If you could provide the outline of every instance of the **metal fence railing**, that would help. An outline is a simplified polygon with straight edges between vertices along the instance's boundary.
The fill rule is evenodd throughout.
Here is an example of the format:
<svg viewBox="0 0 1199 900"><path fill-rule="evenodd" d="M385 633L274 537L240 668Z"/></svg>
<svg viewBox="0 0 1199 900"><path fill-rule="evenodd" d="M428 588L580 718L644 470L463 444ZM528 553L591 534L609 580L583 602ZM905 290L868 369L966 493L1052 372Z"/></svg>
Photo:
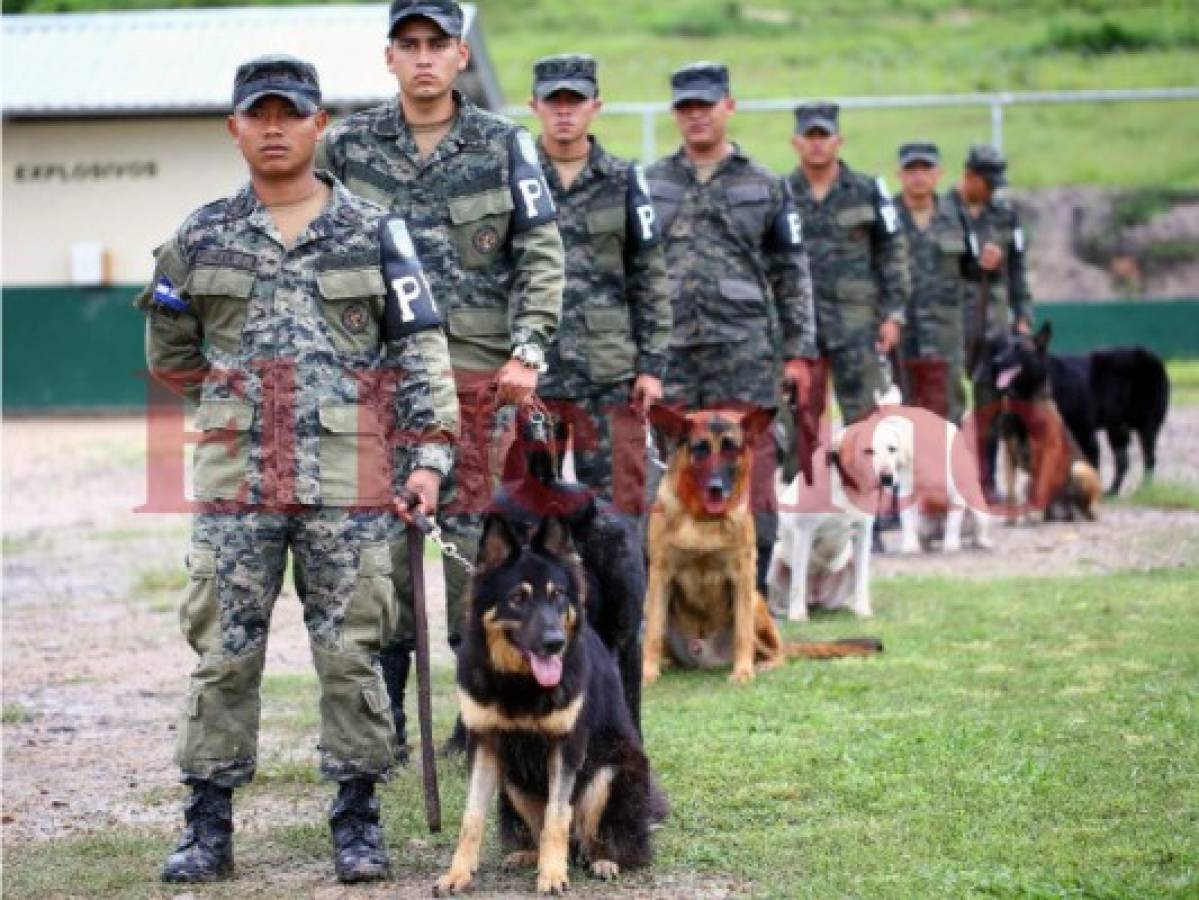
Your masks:
<svg viewBox="0 0 1199 900"><path fill-rule="evenodd" d="M992 144L1002 150L1004 137L1004 111L1008 106L1096 103L1199 100L1199 86L1169 88L975 93L930 95L888 96L865 96L828 98L845 108L858 109L931 108L940 107L988 107L990 111ZM642 162L647 165L656 158L654 118L669 112L670 106L665 102L615 102L604 104L604 115L640 116L642 124ZM771 100L737 100L738 112L789 112L796 106L813 98L792 98ZM510 106L503 112L512 117L525 117L531 114L527 106Z"/></svg>

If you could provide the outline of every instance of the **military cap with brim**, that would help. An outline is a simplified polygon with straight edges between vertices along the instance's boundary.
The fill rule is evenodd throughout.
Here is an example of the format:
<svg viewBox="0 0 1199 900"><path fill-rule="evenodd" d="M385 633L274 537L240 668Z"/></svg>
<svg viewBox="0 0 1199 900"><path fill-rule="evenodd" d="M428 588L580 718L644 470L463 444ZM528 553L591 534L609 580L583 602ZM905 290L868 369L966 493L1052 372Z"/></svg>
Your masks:
<svg viewBox="0 0 1199 900"><path fill-rule="evenodd" d="M830 135L839 134L839 105L830 103L811 103L801 105L795 108L796 126L796 133L802 135L813 129L819 129Z"/></svg>
<svg viewBox="0 0 1199 900"><path fill-rule="evenodd" d="M398 25L412 18L425 18L431 20L448 36L461 39L464 25L464 19L461 7L453 0L393 0L390 6L388 36L393 36Z"/></svg>
<svg viewBox="0 0 1199 900"><path fill-rule="evenodd" d="M940 164L940 157L939 150L936 144L931 142L909 142L900 146L898 153L899 162L901 167L906 167L914 163L925 163L931 166L936 166Z"/></svg>
<svg viewBox="0 0 1199 900"><path fill-rule="evenodd" d="M672 107L690 101L714 104L730 95L730 82L728 69L725 65L713 62L697 62L678 69L671 75Z"/></svg>
<svg viewBox="0 0 1199 900"><path fill-rule="evenodd" d="M984 144L976 144L970 148L965 164L965 168L979 175L993 189L1007 185L1006 171L1007 162L1001 153L992 146Z"/></svg>
<svg viewBox="0 0 1199 900"><path fill-rule="evenodd" d="M321 94L317 72L312 65L295 57L283 54L271 54L255 58L240 65L235 74L233 94L233 110L238 113L247 111L259 100L267 96L279 96L291 102L298 112L306 116L314 115L320 108Z"/></svg>
<svg viewBox="0 0 1199 900"><path fill-rule="evenodd" d="M543 100L559 90L566 90L588 99L593 99L598 96L597 67L595 59L589 55L577 54L561 54L542 58L534 64L534 75L533 92L536 99Z"/></svg>

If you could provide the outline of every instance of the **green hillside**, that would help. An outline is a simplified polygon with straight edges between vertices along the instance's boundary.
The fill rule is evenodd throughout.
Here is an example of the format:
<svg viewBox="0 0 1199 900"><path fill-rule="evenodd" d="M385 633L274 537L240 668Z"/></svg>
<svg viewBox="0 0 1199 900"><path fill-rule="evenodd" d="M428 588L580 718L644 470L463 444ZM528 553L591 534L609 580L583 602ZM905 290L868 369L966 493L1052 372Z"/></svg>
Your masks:
<svg viewBox="0 0 1199 900"><path fill-rule="evenodd" d="M1199 5L1191 0L843 0L835 4L807 0L707 0L568 2L561 0L481 0L489 50L510 103L527 98L531 62L541 55L568 50L590 52L600 60L604 97L620 101L666 100L668 72L684 62L717 58L731 65L735 95L743 99L825 96L1199 85ZM1014 108L1007 111L1004 136L1017 186L1072 184L1199 186L1199 102ZM990 138L990 116L984 107L952 110L856 111L845 116L846 157L863 167L890 172L896 143L918 136L938 139L955 170L969 143ZM789 115L744 113L734 120L735 136L755 155L780 170L792 164ZM633 156L640 151L640 121L609 115L598 130L614 150ZM5 0L5 12L148 6L143 3L98 3L94 0ZM672 123L664 116L658 121L658 148L663 152L673 144Z"/></svg>

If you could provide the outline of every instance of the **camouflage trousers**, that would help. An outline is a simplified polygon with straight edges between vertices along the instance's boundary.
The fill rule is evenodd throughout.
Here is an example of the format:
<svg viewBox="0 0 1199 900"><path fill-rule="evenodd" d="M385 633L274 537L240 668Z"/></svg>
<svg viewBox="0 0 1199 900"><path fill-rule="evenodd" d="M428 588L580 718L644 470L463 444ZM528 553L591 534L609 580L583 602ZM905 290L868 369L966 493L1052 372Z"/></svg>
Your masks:
<svg viewBox="0 0 1199 900"><path fill-rule="evenodd" d="M505 417L497 414L488 389L494 380L494 373L458 373L457 374L460 430L453 467L441 485L436 519L445 541L453 543L466 559L473 561L477 558L484 513L489 506L502 466L504 447ZM405 526L397 519L389 538L392 561L392 579L399 606L399 621L393 645L410 652L415 648L415 622L411 576L407 562ZM446 624L448 644L455 649L460 642L469 601L470 576L455 560L442 556L442 567L445 589Z"/></svg>
<svg viewBox="0 0 1199 900"><path fill-rule="evenodd" d="M747 340L730 345L672 348L663 389L665 402L682 405L688 411L717 407L726 403L746 404L777 409L779 403L778 376L775 351L766 332L751 334ZM753 514L758 555L758 586L763 589L778 526L777 497L774 482L779 453L772 429L766 429L754 448L751 476L750 499Z"/></svg>
<svg viewBox="0 0 1199 900"><path fill-rule="evenodd" d="M196 515L187 560L190 581L179 613L183 634L200 659L191 677L175 755L185 781L208 780L230 788L249 782L255 773L260 710L260 687L272 610L282 585L289 549L306 579L302 611L321 691L319 748L323 775L339 782L355 778L385 779L392 763L395 738L377 655L393 632L397 616L386 537L389 514L333 508L296 508L286 511L249 511L228 506Z"/></svg>
<svg viewBox="0 0 1199 900"><path fill-rule="evenodd" d="M593 391L568 398L545 397L544 401L554 419L556 440L559 447L565 447L569 438L577 480L621 512L638 519L644 515L646 494L646 427L643 417L629 405L630 383L594 387Z"/></svg>
<svg viewBox="0 0 1199 900"><path fill-rule="evenodd" d="M933 331L938 341L925 340L920 343L910 329L905 327L902 341L904 364L907 371L908 389L903 399L906 404L930 410L958 425L965 410L964 368L962 357L960 332L952 330L944 334Z"/></svg>
<svg viewBox="0 0 1199 900"><path fill-rule="evenodd" d="M831 372L835 396L841 411L843 425L849 425L868 415L876 406L875 395L887 391L892 385L889 362L875 349L875 332L857 334L845 345L825 351L813 374L810 405L815 421L822 421L827 405L827 376Z"/></svg>

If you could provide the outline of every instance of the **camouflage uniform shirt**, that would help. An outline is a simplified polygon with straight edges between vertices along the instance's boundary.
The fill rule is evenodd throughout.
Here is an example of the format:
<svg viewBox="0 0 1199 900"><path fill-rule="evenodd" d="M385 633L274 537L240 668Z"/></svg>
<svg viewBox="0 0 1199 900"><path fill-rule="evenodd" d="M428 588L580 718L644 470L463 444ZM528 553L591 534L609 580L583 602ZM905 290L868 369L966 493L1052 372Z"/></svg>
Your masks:
<svg viewBox="0 0 1199 900"><path fill-rule="evenodd" d="M407 221L447 326L451 360L455 369L494 370L506 363L515 344L534 343L547 348L554 334L560 313L564 280L562 244L530 134L508 120L485 111L455 91L457 115L448 133L426 159L422 160L398 100L351 115L328 130L318 153L318 165L327 166L354 192L401 214Z"/></svg>
<svg viewBox="0 0 1199 900"><path fill-rule="evenodd" d="M205 434L194 455L196 499L272 505L333 506L386 503L392 494L386 447L396 427L401 435L417 436L410 462L446 474L453 459L446 439L456 426L454 409L443 419L434 414L431 379L448 377L428 369L425 348L445 341L437 328L384 344L380 329L385 293L378 234L387 214L322 174L333 190L325 208L287 249L270 215L248 185L232 197L202 207L187 219L173 238L157 250L154 281L135 301L147 314L147 358L153 375L198 402L194 427ZM398 384L382 370L399 368Z"/></svg>
<svg viewBox="0 0 1199 900"><path fill-rule="evenodd" d="M903 334L905 356L960 361L962 346L962 309L964 301L963 258L968 249L967 238L960 219L950 202L944 198L934 197L935 206L928 227L921 229L900 195L895 196L895 203L905 235L912 281L912 289L905 316L906 324Z"/></svg>
<svg viewBox="0 0 1199 900"><path fill-rule="evenodd" d="M560 327L547 356L548 371L537 383L541 396L559 398L579 397L642 374L663 378L670 335L671 310L666 288L665 260L643 177L636 166L610 155L593 138L589 158L569 188L564 188L553 165L539 144L542 166L558 206L558 223L566 253L566 282Z"/></svg>
<svg viewBox="0 0 1199 900"><path fill-rule="evenodd" d="M802 168L797 167L789 178L803 226L814 291L818 333L822 352L844 346L863 332L873 333L884 319L893 318L902 323L911 285L904 239L894 207L878 181L855 172L842 161L839 165L839 173L825 197L817 203Z"/></svg>
<svg viewBox="0 0 1199 900"><path fill-rule="evenodd" d="M770 303L782 334L781 346L783 358L813 357L816 351L811 289L807 259L800 244L800 227L785 180L754 161L736 147L731 155L719 163L709 181L702 183L683 149L653 164L646 173L664 238L673 318L671 348L676 351L692 347L731 345L765 333L770 327Z"/></svg>
<svg viewBox="0 0 1199 900"><path fill-rule="evenodd" d="M982 209L977 217L971 216L965 203L955 187L946 196L952 209L971 231L979 249L987 243L994 243L1003 250L1004 260L999 270L988 277L989 294L988 331L1007 330L1020 317L1033 321L1033 299L1028 285L1025 264L1025 234L1014 208L1005 200L994 198ZM980 271L973 258L966 266L967 289L964 326L968 342L977 330L977 302Z"/></svg>

